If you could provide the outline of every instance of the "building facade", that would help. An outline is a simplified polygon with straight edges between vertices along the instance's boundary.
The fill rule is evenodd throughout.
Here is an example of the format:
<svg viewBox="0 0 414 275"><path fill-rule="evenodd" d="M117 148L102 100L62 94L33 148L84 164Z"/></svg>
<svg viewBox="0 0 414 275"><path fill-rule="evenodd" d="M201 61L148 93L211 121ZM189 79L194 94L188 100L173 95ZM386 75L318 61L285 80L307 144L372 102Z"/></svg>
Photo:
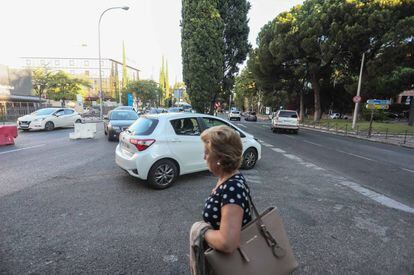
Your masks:
<svg viewBox="0 0 414 275"><path fill-rule="evenodd" d="M89 90L89 97L98 97L99 87L99 58L83 58L41 57L21 57L22 67L30 70L44 68L51 71L63 71L75 77L80 77L89 79L91 83L91 87ZM112 59L101 59L102 77L102 89L106 98L116 99L119 95L119 92L127 81L134 81L139 79L139 69L126 65L126 71L127 79L123 79L123 63Z"/></svg>
<svg viewBox="0 0 414 275"><path fill-rule="evenodd" d="M13 69L4 65L0 65L0 121L10 121L14 120L18 117L32 112L38 109L43 101L32 94L32 78L31 71L26 69Z"/></svg>

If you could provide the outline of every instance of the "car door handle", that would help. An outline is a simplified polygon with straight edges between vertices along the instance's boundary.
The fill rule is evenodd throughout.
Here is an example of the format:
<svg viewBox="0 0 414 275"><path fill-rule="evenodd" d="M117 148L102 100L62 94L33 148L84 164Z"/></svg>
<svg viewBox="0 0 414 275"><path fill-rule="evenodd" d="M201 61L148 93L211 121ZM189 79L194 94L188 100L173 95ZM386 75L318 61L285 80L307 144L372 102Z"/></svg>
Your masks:
<svg viewBox="0 0 414 275"><path fill-rule="evenodd" d="M172 139L169 141L176 143L181 142L181 140L177 139Z"/></svg>

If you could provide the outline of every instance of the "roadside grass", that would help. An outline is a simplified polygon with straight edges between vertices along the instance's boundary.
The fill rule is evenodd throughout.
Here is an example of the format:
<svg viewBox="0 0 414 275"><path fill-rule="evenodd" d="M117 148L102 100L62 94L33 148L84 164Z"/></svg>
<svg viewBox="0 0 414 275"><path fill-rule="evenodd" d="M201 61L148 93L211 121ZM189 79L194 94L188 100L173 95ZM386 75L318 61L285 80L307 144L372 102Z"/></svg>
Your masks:
<svg viewBox="0 0 414 275"><path fill-rule="evenodd" d="M408 134L414 134L414 127L409 125L405 122L378 122L374 121L372 125L372 129L373 133L385 133L387 132L391 134L403 134L407 131ZM315 124L316 127L325 127L329 128L333 130L343 130L352 131L352 120L334 119L321 119L320 122ZM369 121L359 121L357 123L358 131L364 132L368 131L369 127ZM310 125L314 125L313 119L305 119L304 124Z"/></svg>

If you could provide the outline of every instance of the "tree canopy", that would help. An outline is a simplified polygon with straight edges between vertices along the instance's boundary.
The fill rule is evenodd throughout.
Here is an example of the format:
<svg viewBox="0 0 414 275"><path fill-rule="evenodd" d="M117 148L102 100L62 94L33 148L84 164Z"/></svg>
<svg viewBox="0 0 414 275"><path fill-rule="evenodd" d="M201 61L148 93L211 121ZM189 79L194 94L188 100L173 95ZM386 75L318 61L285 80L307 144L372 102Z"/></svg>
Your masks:
<svg viewBox="0 0 414 275"><path fill-rule="evenodd" d="M183 78L194 109L200 112L212 112L214 103L219 97L228 95L234 84L234 78L238 71L238 65L242 63L246 57L250 46L247 41L249 29L248 24L247 13L250 7L249 3L245 0L182 0L182 19L181 23L182 39Z"/></svg>
<svg viewBox="0 0 414 275"><path fill-rule="evenodd" d="M140 99L144 104L148 104L152 106L159 106L159 102L163 99L163 92L159 86L155 81L151 80L139 80L135 81L129 81L129 82L123 92L123 103L127 106L127 93L134 93L135 97Z"/></svg>
<svg viewBox="0 0 414 275"><path fill-rule="evenodd" d="M250 53L248 65L258 84L266 93L275 94L279 91L295 93L307 86L312 87L314 107L314 120L319 120L322 111L332 105L333 91L338 94L348 94L348 96L337 95L348 100L355 94L362 54L366 52L366 68L364 72L362 92L363 97L392 97L398 94L404 89L413 85L414 49L414 0L306 0L303 4L281 14L262 28L257 39L258 47Z"/></svg>

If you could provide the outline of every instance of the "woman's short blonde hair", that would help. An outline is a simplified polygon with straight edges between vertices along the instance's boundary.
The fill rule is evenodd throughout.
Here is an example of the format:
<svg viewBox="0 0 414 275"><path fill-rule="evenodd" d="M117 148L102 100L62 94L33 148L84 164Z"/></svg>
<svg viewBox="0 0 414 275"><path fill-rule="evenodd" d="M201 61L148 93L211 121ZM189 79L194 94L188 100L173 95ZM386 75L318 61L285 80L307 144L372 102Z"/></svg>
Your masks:
<svg viewBox="0 0 414 275"><path fill-rule="evenodd" d="M239 169L242 161L242 152L243 154L242 142L239 134L233 129L227 126L224 125L212 127L206 130L201 134L201 138L207 148L209 153L213 159L220 163L219 167L226 172L231 172L235 170Z"/></svg>

